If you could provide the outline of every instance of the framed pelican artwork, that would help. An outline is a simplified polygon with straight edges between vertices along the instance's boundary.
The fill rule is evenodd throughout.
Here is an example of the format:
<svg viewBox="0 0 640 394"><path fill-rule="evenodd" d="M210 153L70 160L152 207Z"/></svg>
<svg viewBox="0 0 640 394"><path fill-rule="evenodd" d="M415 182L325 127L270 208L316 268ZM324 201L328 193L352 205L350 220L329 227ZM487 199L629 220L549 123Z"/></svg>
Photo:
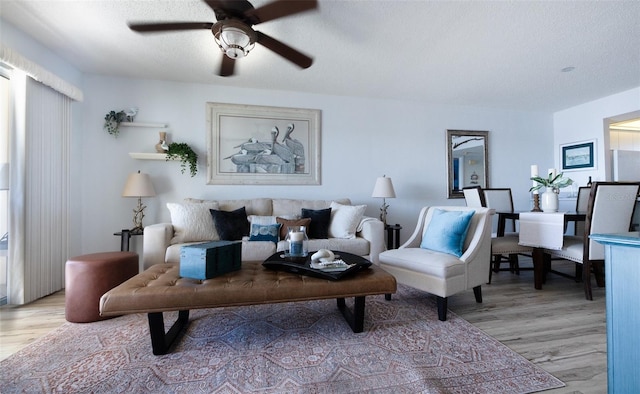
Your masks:
<svg viewBox="0 0 640 394"><path fill-rule="evenodd" d="M320 184L320 132L321 110L217 103L207 103L208 141L207 184L249 184L316 185Z"/></svg>

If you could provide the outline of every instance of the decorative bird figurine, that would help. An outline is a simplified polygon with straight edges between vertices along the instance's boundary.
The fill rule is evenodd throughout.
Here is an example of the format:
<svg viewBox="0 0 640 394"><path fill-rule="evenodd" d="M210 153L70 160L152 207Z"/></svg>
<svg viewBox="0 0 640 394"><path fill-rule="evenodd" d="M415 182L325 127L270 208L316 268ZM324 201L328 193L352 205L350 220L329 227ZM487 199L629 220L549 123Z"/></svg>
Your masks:
<svg viewBox="0 0 640 394"><path fill-rule="evenodd" d="M134 121L134 117L136 116L138 112L138 108L137 107L133 107L124 111L128 122L132 122Z"/></svg>

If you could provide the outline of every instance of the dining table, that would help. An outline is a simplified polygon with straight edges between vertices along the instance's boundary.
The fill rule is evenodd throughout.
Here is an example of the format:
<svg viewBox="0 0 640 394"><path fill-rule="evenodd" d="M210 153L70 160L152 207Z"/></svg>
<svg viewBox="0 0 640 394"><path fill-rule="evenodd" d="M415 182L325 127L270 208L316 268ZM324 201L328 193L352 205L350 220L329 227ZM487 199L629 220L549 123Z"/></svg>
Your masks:
<svg viewBox="0 0 640 394"><path fill-rule="evenodd" d="M561 249L564 235L568 222L586 221L586 213L576 212L560 212L556 213L534 212L528 211L524 212L502 212L498 211L496 214L498 218L497 229L497 236L500 237L505 235L506 220L516 220L520 221L522 213L526 213L526 218L533 218L534 227L524 226L525 233L522 232L523 227L521 222L519 233L520 243L532 247L532 256L534 276L534 285L535 289L540 290L544 282L545 276L544 249ZM560 228L558 228L558 221L560 221ZM534 230L535 234L530 233Z"/></svg>

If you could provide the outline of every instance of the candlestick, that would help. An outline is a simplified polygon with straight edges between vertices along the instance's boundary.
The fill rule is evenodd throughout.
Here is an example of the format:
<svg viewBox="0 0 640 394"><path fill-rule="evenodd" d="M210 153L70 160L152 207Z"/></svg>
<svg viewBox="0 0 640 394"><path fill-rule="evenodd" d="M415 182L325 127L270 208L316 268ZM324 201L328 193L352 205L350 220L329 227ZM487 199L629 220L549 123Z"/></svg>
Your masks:
<svg viewBox="0 0 640 394"><path fill-rule="evenodd" d="M535 193L538 191L535 191L533 197L534 205L532 211L533 212L540 212L542 211L539 204L539 199L540 197L538 193Z"/></svg>

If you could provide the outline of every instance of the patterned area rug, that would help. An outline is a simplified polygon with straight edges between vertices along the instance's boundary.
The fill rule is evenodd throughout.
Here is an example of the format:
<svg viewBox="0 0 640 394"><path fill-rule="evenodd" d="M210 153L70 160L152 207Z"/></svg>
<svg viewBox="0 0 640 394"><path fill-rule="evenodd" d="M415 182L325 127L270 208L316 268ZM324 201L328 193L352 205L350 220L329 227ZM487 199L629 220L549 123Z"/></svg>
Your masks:
<svg viewBox="0 0 640 394"><path fill-rule="evenodd" d="M142 314L124 316L96 323L80 324L67 323L16 354L0 362L0 392L135 393L350 393L358 392L393 393L527 393L565 386L562 382L449 311L446 323L438 321L434 299L429 295L400 285L397 293L390 302L382 296L367 297L365 313L365 332L354 335L337 309L335 300L316 301L192 311L189 324L184 336L170 354L159 356L152 355L146 315ZM176 316L172 314L164 319L169 324Z"/></svg>

